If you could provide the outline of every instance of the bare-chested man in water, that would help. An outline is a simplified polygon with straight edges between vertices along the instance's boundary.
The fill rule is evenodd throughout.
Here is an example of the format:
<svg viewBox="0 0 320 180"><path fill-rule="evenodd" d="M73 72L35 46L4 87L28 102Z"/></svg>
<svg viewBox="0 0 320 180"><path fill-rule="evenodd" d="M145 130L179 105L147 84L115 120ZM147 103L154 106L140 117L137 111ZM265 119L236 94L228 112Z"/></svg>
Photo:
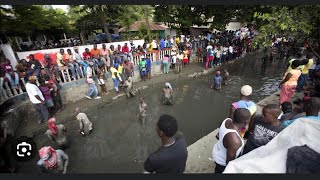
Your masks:
<svg viewBox="0 0 320 180"><path fill-rule="evenodd" d="M230 76L227 70L226 69L224 70L223 83L224 85L228 85L227 84L230 78Z"/></svg>

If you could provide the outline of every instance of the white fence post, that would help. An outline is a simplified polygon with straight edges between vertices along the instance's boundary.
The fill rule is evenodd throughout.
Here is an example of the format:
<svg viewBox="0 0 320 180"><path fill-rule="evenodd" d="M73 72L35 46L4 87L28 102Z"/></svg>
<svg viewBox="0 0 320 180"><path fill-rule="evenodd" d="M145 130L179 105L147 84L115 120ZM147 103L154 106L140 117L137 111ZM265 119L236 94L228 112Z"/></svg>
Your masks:
<svg viewBox="0 0 320 180"><path fill-rule="evenodd" d="M70 82L71 81L71 77L69 73L69 68L67 68L66 71L68 80L66 81Z"/></svg>
<svg viewBox="0 0 320 180"><path fill-rule="evenodd" d="M62 82L66 83L66 80L63 68L61 71L60 71L63 77L63 79L64 81Z"/></svg>

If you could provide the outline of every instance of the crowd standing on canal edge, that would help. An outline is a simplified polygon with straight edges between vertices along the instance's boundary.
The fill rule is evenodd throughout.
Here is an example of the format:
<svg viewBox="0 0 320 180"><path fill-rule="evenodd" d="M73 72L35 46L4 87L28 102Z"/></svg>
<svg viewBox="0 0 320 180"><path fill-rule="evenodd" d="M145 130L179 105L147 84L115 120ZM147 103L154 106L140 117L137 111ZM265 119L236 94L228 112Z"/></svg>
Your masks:
<svg viewBox="0 0 320 180"><path fill-rule="evenodd" d="M38 114L38 123L48 123L48 130L46 134L59 145L60 149L56 150L47 146L40 149L39 153L40 159L38 165L43 172L66 173L68 164L69 156L61 150L68 147L67 134L63 125L56 125L54 115L63 110L60 93L62 78L61 70L70 70L73 79L79 79L83 74L89 86L89 90L85 97L91 99L93 93L94 99L100 99L99 94L107 93L104 82L106 73L110 73L117 95L121 89L129 96L135 96L132 80L134 71L133 58L138 53L142 58L138 65L141 79L145 81L151 78L151 60L147 52L158 50L171 49L171 53L164 56L163 63L163 73L167 74L170 69L178 74L190 64L191 51L196 52L198 62L202 62L205 69L217 67L226 62L235 60L255 50L252 46L252 40L254 33L248 28L244 27L236 31L228 31L221 33L213 33L201 34L192 41L188 35L184 36L162 38L158 44L154 39L148 48L146 44L137 47L130 41L130 51L127 42L122 48L119 44L116 49L112 44L109 48L104 45L99 50L95 44L92 50L87 49L81 55L74 46L75 54L68 49L66 54L62 48L56 57L57 63L53 63L49 55L45 55L45 64L42 64L31 55L29 61L21 60L14 71L9 60L3 59L1 65L1 89L4 81L8 81L12 88L19 89L20 84L19 79L24 77L27 82L25 88L32 103ZM257 105L249 99L253 91L251 85L244 85L240 90L240 100L231 104L229 116L221 124L217 135L218 143L213 146L212 154L216 165L215 172L219 173L223 172L227 164L234 159L270 142L276 135L293 122L295 117L300 117L302 112L306 112L306 116L318 116L320 105L319 93L320 81L320 62L314 60L314 56L307 47L306 52L293 52L298 55L289 61L288 69L285 73L283 80L279 85L281 89L279 104L267 104L262 111L262 116L256 116ZM188 155L186 141L181 137L177 137L178 125L176 119L169 115L161 115L157 123L157 132L162 142L162 146L148 157L144 164L145 171L153 173L184 173ZM276 38L273 43L272 52L263 58L263 66L275 60L277 52L283 57L289 57L291 48L289 40ZM83 135L89 135L92 129L92 124L86 115L77 108L76 112L80 127L79 133ZM226 69L222 78L219 71L215 74L212 88L220 90L222 84L227 85L229 74ZM147 105L141 97L138 116L143 127L146 116ZM292 109L291 98L295 91L305 91L305 98L295 101L299 106ZM172 90L170 83L166 83L164 91L164 104L172 104L172 96L168 95ZM102 92L99 93L93 76L94 72L98 75L97 80ZM1 136L1 145L6 140L6 132L2 129ZM307 83L310 76L311 83ZM9 166L10 171L15 169Z"/></svg>

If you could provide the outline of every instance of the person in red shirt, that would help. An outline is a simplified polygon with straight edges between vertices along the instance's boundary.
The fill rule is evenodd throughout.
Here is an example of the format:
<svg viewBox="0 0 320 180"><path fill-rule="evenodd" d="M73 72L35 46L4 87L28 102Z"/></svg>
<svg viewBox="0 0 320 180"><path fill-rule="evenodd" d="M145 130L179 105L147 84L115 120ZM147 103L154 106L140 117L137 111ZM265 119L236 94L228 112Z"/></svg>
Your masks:
<svg viewBox="0 0 320 180"><path fill-rule="evenodd" d="M125 44L122 48L122 53L124 54L128 54L129 52L129 48L126 42Z"/></svg>
<svg viewBox="0 0 320 180"><path fill-rule="evenodd" d="M83 59L86 61L91 61L92 57L92 55L88 48L87 49L86 47L85 52L83 52Z"/></svg>
<svg viewBox="0 0 320 180"><path fill-rule="evenodd" d="M188 60L188 66L190 64L190 60L191 50L190 45L187 50Z"/></svg>

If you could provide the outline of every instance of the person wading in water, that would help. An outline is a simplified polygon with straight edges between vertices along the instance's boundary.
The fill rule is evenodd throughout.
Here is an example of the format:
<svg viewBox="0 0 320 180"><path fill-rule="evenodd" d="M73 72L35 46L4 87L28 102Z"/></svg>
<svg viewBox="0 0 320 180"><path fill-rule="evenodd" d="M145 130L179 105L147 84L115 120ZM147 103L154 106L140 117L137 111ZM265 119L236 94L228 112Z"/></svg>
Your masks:
<svg viewBox="0 0 320 180"><path fill-rule="evenodd" d="M143 128L144 126L145 128L146 112L147 105L144 101L144 99L142 96L140 99L139 108L139 112L137 116L137 117L139 120Z"/></svg>
<svg viewBox="0 0 320 180"><path fill-rule="evenodd" d="M65 174L67 170L69 159L68 155L63 151L59 149L57 150L54 149L50 146L45 146L47 147L42 147L39 151L39 155L40 159L37 163L37 164L39 168L42 173L61 173Z"/></svg>
<svg viewBox="0 0 320 180"><path fill-rule="evenodd" d="M227 84L230 78L230 76L227 70L227 69L224 70L223 83L224 85L228 85Z"/></svg>
<svg viewBox="0 0 320 180"><path fill-rule="evenodd" d="M64 125L62 124L56 125L56 119L54 118L50 118L48 121L48 129L45 134L53 141L57 143L57 144L60 148L64 149L68 147L68 142L66 134L66 129Z"/></svg>
<svg viewBox="0 0 320 180"><path fill-rule="evenodd" d="M134 97L135 96L135 92L133 84L132 77L129 77L124 83L125 91L128 98L132 97L130 96Z"/></svg>
<svg viewBox="0 0 320 180"><path fill-rule="evenodd" d="M93 129L92 124L85 113L82 113L80 108L78 107L75 109L76 113L76 119L78 120L79 124L79 128L80 128L79 130L80 134L85 135L89 135L91 133L92 129Z"/></svg>
<svg viewBox="0 0 320 180"><path fill-rule="evenodd" d="M173 91L172 87L170 83L166 82L165 85L165 87L163 89L163 93L164 99L163 104L166 105L173 105L173 97L172 95Z"/></svg>

